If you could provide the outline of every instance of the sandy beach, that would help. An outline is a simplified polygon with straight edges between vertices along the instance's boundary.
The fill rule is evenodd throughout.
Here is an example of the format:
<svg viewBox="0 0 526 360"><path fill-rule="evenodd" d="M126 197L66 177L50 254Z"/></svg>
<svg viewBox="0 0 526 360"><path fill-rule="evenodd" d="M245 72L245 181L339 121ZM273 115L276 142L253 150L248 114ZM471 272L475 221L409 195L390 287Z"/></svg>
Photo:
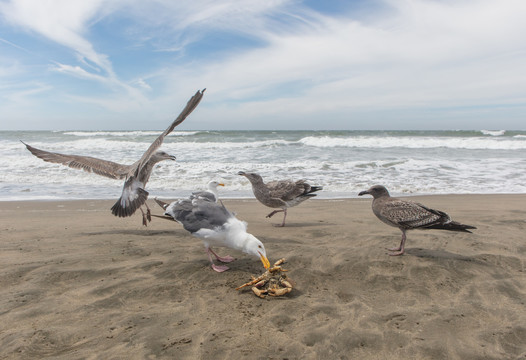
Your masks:
<svg viewBox="0 0 526 360"><path fill-rule="evenodd" d="M270 210L254 200L225 200L225 205L249 224L248 229L264 243L271 263L284 256L295 289L285 297L259 299L250 290L236 291L236 287L264 271L259 259L224 249L218 249L219 255L229 254L237 258L229 271L219 274L211 269L201 241L188 233L177 223L154 218L147 228L142 227L139 214L123 219L111 216L110 208L115 200L0 202L0 359L11 359L303 359L526 359L526 195L447 195L409 198L450 214L454 220L477 227L473 234L433 230L408 232L405 256L389 257L385 248L398 246L401 232L380 222L371 211L371 198L335 200L311 200L289 210L286 228L275 228L270 224L281 222L281 213L269 220L264 217ZM148 201L154 215L163 213L153 200Z"/></svg>

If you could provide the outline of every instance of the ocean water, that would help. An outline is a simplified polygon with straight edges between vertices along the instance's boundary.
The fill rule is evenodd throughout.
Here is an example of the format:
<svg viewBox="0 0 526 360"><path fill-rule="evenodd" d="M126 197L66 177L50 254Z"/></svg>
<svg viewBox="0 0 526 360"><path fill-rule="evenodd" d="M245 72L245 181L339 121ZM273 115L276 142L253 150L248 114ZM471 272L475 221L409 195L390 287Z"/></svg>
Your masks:
<svg viewBox="0 0 526 360"><path fill-rule="evenodd" d="M325 186L319 198L340 198L357 197L357 193L376 184L384 184L393 195L480 193L526 193L526 131L484 130L480 131L175 131L166 138L161 148L177 157L177 162L165 161L157 165L146 188L151 196L170 199L187 196L193 191L203 189L211 178L222 181L227 185L219 190L222 198L253 198L251 188L246 178L236 175L239 170L259 172L266 181L278 179L305 179L313 184ZM162 131L0 131L0 200L77 199L117 199L120 195L123 181L110 179L57 164L46 163L30 154L20 140L38 148L54 152L91 156L128 164L137 160Z"/></svg>

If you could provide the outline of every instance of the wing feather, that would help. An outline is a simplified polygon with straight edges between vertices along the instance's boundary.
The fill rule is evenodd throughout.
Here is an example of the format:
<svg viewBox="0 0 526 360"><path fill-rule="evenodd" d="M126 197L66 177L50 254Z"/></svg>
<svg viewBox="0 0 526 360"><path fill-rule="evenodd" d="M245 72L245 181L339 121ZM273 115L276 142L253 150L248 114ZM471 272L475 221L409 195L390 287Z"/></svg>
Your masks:
<svg viewBox="0 0 526 360"><path fill-rule="evenodd" d="M115 179L124 179L130 170L130 166L88 156L72 155L50 152L35 148L22 142L33 155L47 162L62 164L74 169L78 169L110 178Z"/></svg>
<svg viewBox="0 0 526 360"><path fill-rule="evenodd" d="M270 196L274 198L278 198L287 201L293 200L295 198L302 195L306 192L305 183L301 180L295 182L288 180L281 180L279 181L273 181L266 184L269 190Z"/></svg>
<svg viewBox="0 0 526 360"><path fill-rule="evenodd" d="M141 158L137 163L137 167L135 170L135 175L137 175L155 152L162 144L164 140L165 136L172 132L175 127L184 121L189 114L195 109L201 100L206 89L204 89L201 91L198 90L194 96L190 99L185 107L179 115L171 124L150 146L146 151Z"/></svg>
<svg viewBox="0 0 526 360"><path fill-rule="evenodd" d="M127 217L133 215L134 212L145 203L148 197L149 193L143 188L144 184L139 181L134 177L131 177L125 182L121 196L113 206L111 209L113 215L121 217Z"/></svg>
<svg viewBox="0 0 526 360"><path fill-rule="evenodd" d="M418 203L394 199L391 201L383 203L379 212L381 217L396 225L406 228L417 228L431 226L435 224L444 222L444 215L448 218L447 214L428 208Z"/></svg>

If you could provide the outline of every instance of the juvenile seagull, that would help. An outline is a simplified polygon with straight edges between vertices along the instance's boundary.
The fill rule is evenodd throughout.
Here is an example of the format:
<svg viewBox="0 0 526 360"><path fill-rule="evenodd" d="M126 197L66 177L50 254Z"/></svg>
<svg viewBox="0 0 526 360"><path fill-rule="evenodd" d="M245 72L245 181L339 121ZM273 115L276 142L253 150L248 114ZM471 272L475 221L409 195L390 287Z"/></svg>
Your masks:
<svg viewBox="0 0 526 360"><path fill-rule="evenodd" d="M294 181L290 180L285 180L273 181L265 184L261 176L255 173L247 173L239 170L238 175L244 176L251 182L253 192L257 200L268 207L275 208L281 208L281 210L274 210L265 217L269 218L279 212L284 212L283 222L277 226L284 227L288 208L295 206L308 199L315 196L314 192L322 190L322 186L312 186L308 184L303 180Z"/></svg>
<svg viewBox="0 0 526 360"><path fill-rule="evenodd" d="M163 142L165 136L172 132L175 127L184 121L189 114L197 107L206 89L197 92L189 101L186 106L180 114L172 123L150 146L138 161L130 165L125 165L88 156L70 155L50 152L38 149L22 142L33 155L47 162L57 163L62 164L75 169L80 169L113 179L125 179L121 196L111 209L113 215L120 217L126 217L130 216L139 208L142 213L142 218L143 225L147 226L147 220L151 222L150 208L145 204L149 193L143 189L148 181L155 164L164 160L175 160L175 156L170 155L162 151L157 151ZM147 210L146 215L142 209L142 205L146 205Z"/></svg>
<svg viewBox="0 0 526 360"><path fill-rule="evenodd" d="M202 199L208 200L213 202L217 202L219 198L218 190L217 187L220 186L225 186L224 184L214 180L211 180L207 185L207 190L203 191L199 191L193 192L190 196L191 200L199 198Z"/></svg>
<svg viewBox="0 0 526 360"><path fill-rule="evenodd" d="M402 238L399 247L387 249L392 252L388 255L395 256L404 254L404 249L406 238L406 231L414 229L437 229L472 233L467 229L476 229L476 227L459 223L451 220L450 216L444 212L432 209L418 203L390 197L388 190L383 185L375 185L369 189L358 194L360 196L368 194L373 196L372 209L374 214L383 222L391 226L399 228L402 232Z"/></svg>
<svg viewBox="0 0 526 360"><path fill-rule="evenodd" d="M259 257L265 268L267 269L271 266L266 256L266 251L263 243L250 233L247 233L247 226L246 222L238 220L231 212L226 209L222 203L197 198L193 200L185 199L175 201L169 204L157 199L154 200L165 210L164 216L154 216L168 219L176 221L183 225L184 229L188 231L193 235L202 239L212 268L217 272L223 272L230 268L225 265L216 265L212 258L212 254L219 262L228 263L236 260L229 255L221 257L212 250L212 246L217 246L226 247Z"/></svg>

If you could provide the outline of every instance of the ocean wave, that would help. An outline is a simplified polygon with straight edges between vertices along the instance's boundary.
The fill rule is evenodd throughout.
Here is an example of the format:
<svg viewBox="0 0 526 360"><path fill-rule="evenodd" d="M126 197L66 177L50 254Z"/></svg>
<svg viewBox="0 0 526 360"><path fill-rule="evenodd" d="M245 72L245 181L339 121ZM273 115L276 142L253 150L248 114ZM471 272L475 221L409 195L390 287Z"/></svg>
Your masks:
<svg viewBox="0 0 526 360"><path fill-rule="evenodd" d="M506 130L481 130L481 133L485 135L496 136L501 136L505 134L506 132Z"/></svg>
<svg viewBox="0 0 526 360"><path fill-rule="evenodd" d="M340 137L322 136L320 137L310 136L302 138L298 142L304 145L308 146L324 148L337 147L362 148L406 148L410 149L427 148L438 148L467 149L474 150L478 149L497 150L513 150L526 149L526 141L520 141L518 136L510 139L475 137L380 137L370 136Z"/></svg>
<svg viewBox="0 0 526 360"><path fill-rule="evenodd" d="M408 194L481 193L526 192L523 171L524 165L522 159L509 159L495 158L460 164L456 160L438 159L427 159L373 160L327 161L288 159L265 163L259 163L249 160L239 162L236 158L229 161L162 162L154 170L146 189L154 196L183 196L199 189L203 189L208 181L214 179L220 180L227 185L222 191L227 197L245 197L250 194L251 186L245 178L237 175L238 170L252 171L260 173L266 181L281 179L305 179L314 184L324 186L324 190L319 197L356 197L357 193L375 184L385 184L393 193ZM17 197L21 199L36 199L42 196L61 198L118 198L122 189L122 181L109 179L58 165L46 163L31 156L17 163L13 162L6 164L9 169L2 177L0 184L1 192L0 201Z"/></svg>
<svg viewBox="0 0 526 360"><path fill-rule="evenodd" d="M418 136L354 135L312 135L295 138L291 136L277 137L273 134L269 137L254 135L250 133L244 134L227 135L203 131L184 131L171 133L162 146L164 150L171 149L175 151L190 151L229 150L289 147L299 148L304 147L325 148L330 152L330 148L379 149L397 148L402 149L432 149L439 148L477 150L521 150L526 149L526 134L514 134L510 136L497 135L497 130L494 135L486 136ZM102 153L107 152L111 155L117 154L121 157L126 154L133 158L141 155L150 145L152 141L152 136L158 136L159 132L149 131L131 131L129 132L67 132L63 134L74 134L74 137L65 135L63 139L45 138L35 137L34 140L26 140L30 145L51 151L62 151L82 154L93 149L98 150Z"/></svg>
<svg viewBox="0 0 526 360"><path fill-rule="evenodd" d="M63 132L64 135L68 135L80 137L85 137L102 136L107 137L111 136L116 137L129 137L152 136L158 136L162 133L162 129L158 131L69 131ZM174 131L167 136L189 136L196 135L202 131Z"/></svg>
<svg viewBox="0 0 526 360"><path fill-rule="evenodd" d="M526 163L524 156L526 145L526 131L508 131L502 136L486 136L477 131L453 133L433 132L306 132L190 132L198 136L177 136L165 140L161 149L177 156L177 162L161 162L154 169L147 188L152 196L177 197L186 196L194 190L203 189L210 179L219 179L227 185L222 191L225 197L253 197L247 178L236 175L239 170L259 172L265 180L306 178L309 182L325 186L318 198L356 197L358 192L376 184L386 185L393 194L417 194L526 192ZM88 198L117 199L122 190L122 182L40 160L29 153L19 139L38 148L54 152L91 156L126 164L136 162L151 144L152 135L157 136L159 132L136 132L139 136L129 135L134 132L123 132L127 136L84 136L87 132L80 136L46 132L0 132L0 168L0 200L15 199L43 199L47 198L68 199Z"/></svg>
<svg viewBox="0 0 526 360"><path fill-rule="evenodd" d="M201 151L206 152L210 151L275 148L292 146L297 147L304 146L318 148L386 149L390 148L409 149L430 149L439 148L477 150L519 150L526 149L526 135L516 135L512 137L412 137L379 137L365 136L343 137L319 136L308 136L296 141L291 140L277 139L246 141L202 141L188 141L183 138L176 141L165 140L162 148L166 151ZM108 139L101 137L83 137L77 140L65 141L57 143L31 142L30 145L50 151L81 154L88 152L95 151L108 156L133 158L141 155L151 144L150 139L145 139L130 141L127 137Z"/></svg>

